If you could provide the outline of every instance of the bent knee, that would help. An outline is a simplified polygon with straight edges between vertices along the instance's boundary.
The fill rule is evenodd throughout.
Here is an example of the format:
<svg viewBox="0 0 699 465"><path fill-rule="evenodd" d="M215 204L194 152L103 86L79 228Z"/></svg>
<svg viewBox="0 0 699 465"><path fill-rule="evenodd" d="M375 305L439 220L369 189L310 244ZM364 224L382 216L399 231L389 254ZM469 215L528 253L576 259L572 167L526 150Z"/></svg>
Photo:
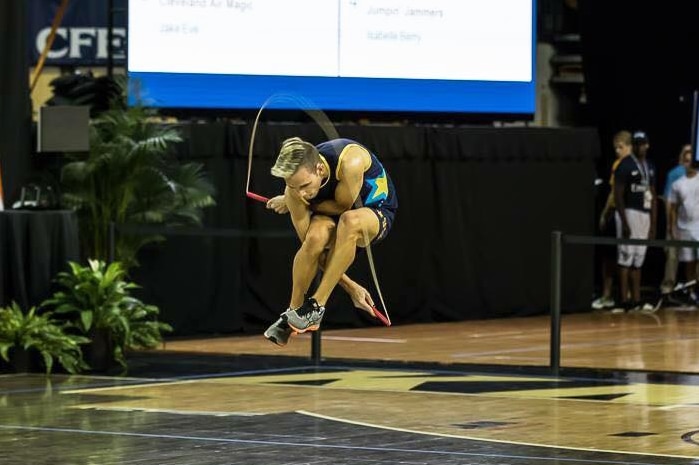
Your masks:
<svg viewBox="0 0 699 465"><path fill-rule="evenodd" d="M325 248L329 243L331 236L332 231L325 229L312 229L307 232L303 242L303 246L308 252L316 254L320 254Z"/></svg>
<svg viewBox="0 0 699 465"><path fill-rule="evenodd" d="M338 234L360 234L362 231L362 221L361 216L356 210L350 210L345 212L340 216L338 224Z"/></svg>

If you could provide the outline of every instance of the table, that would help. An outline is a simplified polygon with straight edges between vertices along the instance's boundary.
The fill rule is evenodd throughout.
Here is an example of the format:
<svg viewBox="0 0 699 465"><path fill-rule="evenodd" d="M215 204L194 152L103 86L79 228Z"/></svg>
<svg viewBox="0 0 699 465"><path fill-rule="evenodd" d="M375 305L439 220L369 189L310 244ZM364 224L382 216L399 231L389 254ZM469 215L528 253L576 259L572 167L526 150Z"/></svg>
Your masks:
<svg viewBox="0 0 699 465"><path fill-rule="evenodd" d="M14 300L25 310L40 303L51 295L53 288L53 282L57 273L68 269L67 262L80 260L78 221L76 213L69 210L7 210L0 212L0 306L7 306Z"/></svg>

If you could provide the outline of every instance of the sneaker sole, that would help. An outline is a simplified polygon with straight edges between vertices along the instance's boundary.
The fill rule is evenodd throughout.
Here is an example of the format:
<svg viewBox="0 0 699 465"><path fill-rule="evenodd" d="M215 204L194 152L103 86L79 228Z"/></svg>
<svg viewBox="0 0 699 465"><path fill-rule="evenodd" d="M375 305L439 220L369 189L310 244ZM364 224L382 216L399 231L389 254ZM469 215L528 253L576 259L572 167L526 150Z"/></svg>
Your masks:
<svg viewBox="0 0 699 465"><path fill-rule="evenodd" d="M294 331L293 330L285 342L282 341L277 339L276 336L265 331L263 335L266 339L278 346L283 347L287 345L289 341L289 340L293 335L298 334Z"/></svg>
<svg viewBox="0 0 699 465"><path fill-rule="evenodd" d="M269 336L265 335L264 337L269 341L276 345L280 347L284 347L288 344L286 343L282 343L282 342L277 340L276 337L272 336Z"/></svg>
<svg viewBox="0 0 699 465"><path fill-rule="evenodd" d="M287 323L292 330L297 333L300 334L311 331L316 331L320 328L319 324L314 325L310 325L310 326L304 329L298 328L294 326L290 323L287 320Z"/></svg>

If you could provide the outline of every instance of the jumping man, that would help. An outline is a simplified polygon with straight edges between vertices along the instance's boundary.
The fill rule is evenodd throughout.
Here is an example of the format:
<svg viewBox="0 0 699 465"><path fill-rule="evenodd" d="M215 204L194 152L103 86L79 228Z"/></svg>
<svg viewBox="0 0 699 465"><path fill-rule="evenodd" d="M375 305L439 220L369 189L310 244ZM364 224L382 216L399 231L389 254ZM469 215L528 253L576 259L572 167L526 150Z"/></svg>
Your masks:
<svg viewBox="0 0 699 465"><path fill-rule="evenodd" d="M282 213L288 208L293 225L301 241L301 245L294 258L292 290L289 307L265 333L267 338L280 345L284 345L292 331L300 333L319 329L325 310L325 305L335 286L339 284L348 291L355 305L371 312L371 308L359 303L369 294L344 274L355 259L356 249L383 240L391 229L398 204L394 186L387 172L374 154L357 142L347 139L334 139L315 146L296 137L284 141L277 159L271 170L272 175L284 179L286 183L282 208L279 198L272 199L267 207ZM323 270L322 279L312 296L305 296L320 266Z"/></svg>

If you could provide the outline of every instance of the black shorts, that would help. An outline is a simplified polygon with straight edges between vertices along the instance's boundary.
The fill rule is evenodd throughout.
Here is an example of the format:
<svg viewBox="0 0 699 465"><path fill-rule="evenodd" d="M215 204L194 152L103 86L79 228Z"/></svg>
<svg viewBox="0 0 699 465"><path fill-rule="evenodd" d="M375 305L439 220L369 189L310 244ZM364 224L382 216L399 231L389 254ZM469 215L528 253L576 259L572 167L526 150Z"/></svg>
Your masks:
<svg viewBox="0 0 699 465"><path fill-rule="evenodd" d="M379 230L376 236L371 243L375 244L383 240L387 236L391 229L395 218L395 210L384 208L379 208L365 207L372 211L377 216L379 223ZM330 217L336 224L339 220L339 215L329 215L317 213L312 213L312 217L317 214Z"/></svg>
<svg viewBox="0 0 699 465"><path fill-rule="evenodd" d="M375 208L368 207L371 211L375 213L379 221L379 231L375 238L373 239L372 244L376 244L382 241L387 236L391 229L394 221L395 215L395 211L390 209L382 208L375 209Z"/></svg>

